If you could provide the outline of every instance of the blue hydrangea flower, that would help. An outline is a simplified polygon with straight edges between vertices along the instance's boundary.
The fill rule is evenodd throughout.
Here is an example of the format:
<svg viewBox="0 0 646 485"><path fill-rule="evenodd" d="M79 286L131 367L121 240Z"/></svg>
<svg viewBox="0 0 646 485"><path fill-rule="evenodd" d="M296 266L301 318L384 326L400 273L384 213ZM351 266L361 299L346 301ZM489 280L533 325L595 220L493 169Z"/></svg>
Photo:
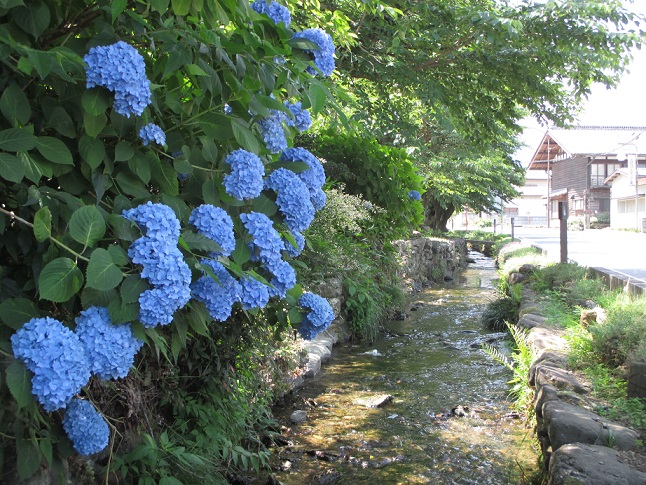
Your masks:
<svg viewBox="0 0 646 485"><path fill-rule="evenodd" d="M191 285L192 293L195 299L205 303L207 310L213 319L219 321L225 321L230 317L233 305L240 300L242 289L240 285L229 273L221 263L212 260L202 259L201 264L209 266L213 270L219 281L214 280L211 276L207 275L200 278Z"/></svg>
<svg viewBox="0 0 646 485"><path fill-rule="evenodd" d="M299 331L304 338L310 340L316 337L318 334L326 329L334 319L334 312L328 301L324 298L314 293L307 292L302 294L299 300L299 305L310 310L304 317L299 327Z"/></svg>
<svg viewBox="0 0 646 485"><path fill-rule="evenodd" d="M169 206L149 201L148 202L130 210L125 210L122 214L125 218L136 223L140 228L145 229L145 235L151 238L161 239L174 238L179 238L180 230L180 224L174 212Z"/></svg>
<svg viewBox="0 0 646 485"><path fill-rule="evenodd" d="M299 148L289 148L282 153L280 159L282 161L300 161L306 163L310 168L296 174L306 186L308 188L312 204L316 210L322 209L326 202L326 195L322 188L325 182L325 172L318 158L306 149L298 147Z"/></svg>
<svg viewBox="0 0 646 485"><path fill-rule="evenodd" d="M139 132L139 137L142 139L144 146L147 146L149 142L154 142L161 146L165 145L166 141L166 136L164 131L157 124L149 123L141 128Z"/></svg>
<svg viewBox="0 0 646 485"><path fill-rule="evenodd" d="M287 125L296 127L297 131L303 132L307 130L311 127L312 122L310 114L307 109L302 109L302 102L293 103L285 102L286 107L291 111L294 116L294 119L288 118L287 121Z"/></svg>
<svg viewBox="0 0 646 485"><path fill-rule="evenodd" d="M32 379L32 391L45 410L49 412L66 407L70 400L77 394L90 378L90 364L85 354L84 348L77 335L67 328L59 321L49 317L32 319L21 327L11 338L12 349L15 357L23 360L26 366L34 375Z"/></svg>
<svg viewBox="0 0 646 485"><path fill-rule="evenodd" d="M75 399L70 404L66 412L62 422L64 430L72 442L75 449L80 455L88 455L100 452L108 446L110 435L108 424L102 415L97 411L92 403L88 401L80 399Z"/></svg>
<svg viewBox="0 0 646 485"><path fill-rule="evenodd" d="M287 149L288 145L283 126L283 123L287 123L287 116L284 112L276 110L271 110L270 116L263 119L259 122L260 129L266 146L270 153L279 153L284 150Z"/></svg>
<svg viewBox="0 0 646 485"><path fill-rule="evenodd" d="M195 226L199 232L217 243L223 250L212 254L212 256L228 256L234 251L236 244L233 221L227 212L221 208L208 204L203 204L193 210L188 221Z"/></svg>
<svg viewBox="0 0 646 485"><path fill-rule="evenodd" d="M288 8L276 2L263 0L256 0L251 5L253 10L260 14L266 14L277 25L281 22L285 23L285 27L289 26L291 22L291 15Z"/></svg>
<svg viewBox="0 0 646 485"><path fill-rule="evenodd" d="M306 49L305 52L313 55L313 61L316 67L321 71L322 75L326 77L331 75L335 68L334 53L335 47L331 37L328 33L321 29L317 28L303 30L294 34L294 38L304 38L316 44L319 48L314 50ZM316 75L316 70L308 66L307 71L311 74Z"/></svg>
<svg viewBox="0 0 646 485"><path fill-rule="evenodd" d="M243 149L237 149L231 153L226 157L225 162L231 166L231 173L224 176L223 184L227 193L228 194L240 200L248 199L252 199L260 195L263 188L264 165L258 156Z"/></svg>
<svg viewBox="0 0 646 485"><path fill-rule="evenodd" d="M247 276L240 281L241 289L241 300L242 308L245 310L256 308L262 308L266 306L269 300L269 290L268 286L257 280Z"/></svg>
<svg viewBox="0 0 646 485"><path fill-rule="evenodd" d="M273 275L273 277L269 283L273 286L269 288L270 297L277 296L281 298L285 298L286 292L296 285L296 274L292 266L282 259L278 261L273 261L266 265L266 267Z"/></svg>
<svg viewBox="0 0 646 485"><path fill-rule="evenodd" d="M226 116L232 114L233 110L233 109L229 104L225 103L223 110Z"/></svg>
<svg viewBox="0 0 646 485"><path fill-rule="evenodd" d="M408 193L408 197L414 200L420 200L421 198L421 194L416 190L412 190Z"/></svg>
<svg viewBox="0 0 646 485"><path fill-rule="evenodd" d="M294 246L290 241L286 240L284 244L286 253L292 257L296 257L301 254L305 246L305 237L300 233L296 231L292 231L292 235L297 246Z"/></svg>
<svg viewBox="0 0 646 485"><path fill-rule="evenodd" d="M241 214L240 218L244 226L252 237L254 247L252 253L258 250L258 256L261 262L266 265L283 259L281 252L285 247L280 235L273 226L271 219L264 214L256 212L252 212L248 214Z"/></svg>
<svg viewBox="0 0 646 485"><path fill-rule="evenodd" d="M102 86L113 92L115 96L114 103L114 108L116 112L129 118L131 114L140 116L144 110L151 102L150 82L146 76L144 59L133 47L120 40L114 45L94 47L84 56L84 60L87 65L86 71L87 85L88 89L98 86Z"/></svg>
<svg viewBox="0 0 646 485"><path fill-rule="evenodd" d="M133 262L143 266L141 277L147 279L154 288L144 291L139 297L140 311L139 320L146 326L151 327L168 324L172 321L174 312L187 304L190 299L191 272L177 246L178 242L180 223L171 208L162 204L153 204L149 201L148 203L123 212L124 217L134 221L145 230L145 235L132 243L127 253Z"/></svg>
<svg viewBox="0 0 646 485"><path fill-rule="evenodd" d="M129 324L113 325L107 308L93 306L84 311L75 319L76 325L75 332L83 345L93 374L103 380L122 378L128 375L129 371L133 364L135 355L144 343L135 337Z"/></svg>
<svg viewBox="0 0 646 485"><path fill-rule="evenodd" d="M285 168L280 168L272 172L265 182L266 187L275 191L277 195L276 203L284 217L285 223L291 231L295 231L300 232L308 228L314 218L315 210L310 200L308 188L295 173Z"/></svg>

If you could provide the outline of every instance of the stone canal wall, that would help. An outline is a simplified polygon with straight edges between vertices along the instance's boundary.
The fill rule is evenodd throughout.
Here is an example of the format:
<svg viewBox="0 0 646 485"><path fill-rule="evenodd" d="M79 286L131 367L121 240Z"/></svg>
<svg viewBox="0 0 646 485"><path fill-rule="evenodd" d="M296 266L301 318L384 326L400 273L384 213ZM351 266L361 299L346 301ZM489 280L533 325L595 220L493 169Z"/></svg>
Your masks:
<svg viewBox="0 0 646 485"><path fill-rule="evenodd" d="M529 288L525 287L518 326L528 330L528 342L534 354L534 361L529 372L529 384L535 388L534 406L537 424L537 436L542 450L543 466L548 478L548 485L582 484L609 485L646 485L646 474L631 465L640 462L644 455L635 452L641 444L639 435L636 431L602 417L594 412L598 404L590 392L590 387L583 377L567 369L567 345L563 331L548 324L541 312L536 296ZM599 308L582 311L582 324L603 318L603 310Z"/></svg>
<svg viewBox="0 0 646 485"><path fill-rule="evenodd" d="M453 279L459 270L465 266L467 261L466 255L467 251L465 240L445 240L420 237L409 240L395 242L400 263L397 276L402 283L402 287L406 292L418 291L432 284ZM311 285L311 290L328 299L334 311L336 317L328 329L311 341L304 341L303 372L293 379L292 388L302 385L304 378L316 375L320 370L322 363L329 359L333 345L340 341L349 340L350 334L343 312L345 297L342 277L331 276Z"/></svg>

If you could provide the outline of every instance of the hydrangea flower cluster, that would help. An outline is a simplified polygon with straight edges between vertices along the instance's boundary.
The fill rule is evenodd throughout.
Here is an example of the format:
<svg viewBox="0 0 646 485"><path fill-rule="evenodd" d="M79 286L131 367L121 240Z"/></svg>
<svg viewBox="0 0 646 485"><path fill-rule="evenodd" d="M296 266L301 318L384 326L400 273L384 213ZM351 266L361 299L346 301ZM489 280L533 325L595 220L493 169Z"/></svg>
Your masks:
<svg viewBox="0 0 646 485"><path fill-rule="evenodd" d="M287 121L287 125L295 127L298 131L303 132L307 130L311 127L312 122L310 114L308 110L302 108L302 103L300 102L293 103L285 102L285 106L289 109L294 116L294 119L288 118Z"/></svg>
<svg viewBox="0 0 646 485"><path fill-rule="evenodd" d="M150 142L154 142L161 146L165 145L166 141L166 136L164 131L157 124L150 123L140 128L139 135L140 139L142 139L144 146L147 146Z"/></svg>
<svg viewBox="0 0 646 485"><path fill-rule="evenodd" d="M113 325L106 307L90 307L79 315L75 321L77 326L75 332L83 345L92 373L102 380L115 379L125 377L133 364L135 355L144 343L135 337L129 324Z"/></svg>
<svg viewBox="0 0 646 485"><path fill-rule="evenodd" d="M274 275L269 283L273 286L269 288L270 297L277 296L284 299L287 291L296 285L296 273L292 266L283 259L272 261L266 265L267 269Z"/></svg>
<svg viewBox="0 0 646 485"><path fill-rule="evenodd" d="M305 246L305 237L300 233L296 231L292 231L292 235L297 246L294 246L291 242L286 240L284 244L286 253L291 257L295 257L299 256L302 252Z"/></svg>
<svg viewBox="0 0 646 485"><path fill-rule="evenodd" d="M195 226L200 234L202 234L214 241L222 248L222 251L211 253L213 257L221 255L226 257L230 255L235 248L236 244L234 232L234 225L233 221L227 212L221 208L208 204L203 204L193 210L188 221Z"/></svg>
<svg viewBox="0 0 646 485"><path fill-rule="evenodd" d="M277 25L281 22L285 23L285 27L289 26L291 22L291 14L287 7L271 0L256 0L251 5L253 10L260 14L266 14Z"/></svg>
<svg viewBox="0 0 646 485"><path fill-rule="evenodd" d="M208 312L213 319L219 321L225 321L230 317L233 305L240 300L241 288L240 284L233 278L222 264L213 260L203 259L200 264L209 266L213 271L219 281L214 280L211 276L207 275L203 276L191 285L192 295L199 301L205 303Z"/></svg>
<svg viewBox="0 0 646 485"><path fill-rule="evenodd" d="M299 147L300 148L290 148L281 153L280 161L300 161L306 163L310 168L303 171L297 174L297 175L309 190L310 200L316 210L322 209L326 202L326 195L322 188L325 182L325 175L323 167L317 157L307 150Z"/></svg>
<svg viewBox="0 0 646 485"><path fill-rule="evenodd" d="M66 327L59 321L49 317L32 319L20 328L11 338L12 349L15 357L22 359L26 366L34 375L32 379L32 391L45 410L49 412L66 407L75 394L77 394L90 378L90 366L82 343L77 335Z"/></svg>
<svg viewBox="0 0 646 485"><path fill-rule="evenodd" d="M242 308L245 310L256 308L262 308L267 305L269 298L269 289L267 285L251 277L247 277L240 280L241 290L241 296L240 300L242 304Z"/></svg>
<svg viewBox="0 0 646 485"><path fill-rule="evenodd" d="M421 199L421 193L416 190L412 190L408 193L408 197L416 201Z"/></svg>
<svg viewBox="0 0 646 485"><path fill-rule="evenodd" d="M231 173L226 175L223 182L227 194L240 200L256 198L260 194L263 188L264 165L258 156L250 152L243 149L237 149L231 153L226 157L225 162L231 166Z"/></svg>
<svg viewBox="0 0 646 485"><path fill-rule="evenodd" d="M279 234L273 226L272 220L264 214L256 212L252 212L248 214L243 213L240 216L241 221L253 239L253 252L257 251L260 260L265 266L282 259L281 251L284 249L284 244Z"/></svg>
<svg viewBox="0 0 646 485"><path fill-rule="evenodd" d="M270 116L263 119L259 122L260 129L266 146L270 153L279 153L288 148L288 144L282 124L288 120L286 113L276 110L271 110Z"/></svg>
<svg viewBox="0 0 646 485"><path fill-rule="evenodd" d="M310 340L316 337L318 334L326 329L334 319L334 312L328 301L324 298L314 293L308 292L304 292L299 299L299 305L310 310L308 314L304 316L303 320L299 327L299 331L304 338Z"/></svg>
<svg viewBox="0 0 646 485"><path fill-rule="evenodd" d="M294 172L284 168L278 168L266 179L265 183L266 187L277 192L277 197L276 202L280 210L284 217L285 223L291 231L295 231L299 232L308 228L314 218L315 210L310 200L308 188Z"/></svg>
<svg viewBox="0 0 646 485"><path fill-rule="evenodd" d="M335 68L334 54L335 48L333 41L330 35L322 29L316 28L312 28L301 31L294 34L294 38L303 38L315 43L319 48L315 50L304 50L313 56L313 61L315 65L325 77L330 76ZM316 72L311 66L306 69L311 75L316 75Z"/></svg>
<svg viewBox="0 0 646 485"><path fill-rule="evenodd" d="M86 85L88 89L98 86L102 86L115 93L114 106L115 112L127 117L132 114L140 116L144 110L151 102L150 82L146 76L144 59L133 47L122 41L108 46L92 47L84 57L86 65Z"/></svg>
<svg viewBox="0 0 646 485"><path fill-rule="evenodd" d="M139 225L145 231L145 235L133 242L128 251L128 254L133 263L144 266L140 277L148 279L153 288L145 291L139 296L140 311L139 320L147 327L169 324L172 320L174 312L186 305L190 299L191 272L177 246L180 224L171 208L162 204L154 204L149 201L147 203L123 212L123 216Z"/></svg>
<svg viewBox="0 0 646 485"><path fill-rule="evenodd" d="M76 451L82 455L89 455L99 452L108 446L110 435L108 424L100 413L95 408L91 402L80 399L75 399L70 404L66 412L62 423L64 429L71 440Z"/></svg>

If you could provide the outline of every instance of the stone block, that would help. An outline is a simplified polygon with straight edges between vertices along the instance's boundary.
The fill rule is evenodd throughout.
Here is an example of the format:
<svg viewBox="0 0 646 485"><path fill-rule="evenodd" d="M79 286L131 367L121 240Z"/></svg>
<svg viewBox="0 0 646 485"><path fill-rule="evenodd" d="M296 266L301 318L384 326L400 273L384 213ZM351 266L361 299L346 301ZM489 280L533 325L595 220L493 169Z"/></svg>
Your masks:
<svg viewBox="0 0 646 485"><path fill-rule="evenodd" d="M304 367L305 370L304 375L306 377L313 377L320 372L321 366L321 359L320 355L313 353L308 353L307 357L308 361L306 363Z"/></svg>
<svg viewBox="0 0 646 485"><path fill-rule="evenodd" d="M547 349L564 351L567 347L567 343L563 336L563 332L558 330L535 327L528 332L527 341L534 353L538 353Z"/></svg>
<svg viewBox="0 0 646 485"><path fill-rule="evenodd" d="M612 449L602 446L579 443L573 443L561 447L553 453L550 461L548 485L572 484L591 485L646 485L646 474L630 467L619 460L619 453Z"/></svg>
<svg viewBox="0 0 646 485"><path fill-rule="evenodd" d="M589 392L588 388L581 384L575 376L570 372L548 362L543 362L530 367L530 384L537 388L547 385L551 385L560 390L570 390L579 394L585 394Z"/></svg>
<svg viewBox="0 0 646 485"><path fill-rule="evenodd" d="M524 313L520 318L517 324L520 327L526 328L528 329L543 325L546 320L546 318L540 315L535 314L531 313Z"/></svg>
<svg viewBox="0 0 646 485"><path fill-rule="evenodd" d="M622 450L631 450L638 446L639 434L633 430L601 417L596 414L574 405L557 400L552 400L544 403L542 409L543 422L548 434L553 451L557 450L564 445L576 443L582 443L613 447Z"/></svg>

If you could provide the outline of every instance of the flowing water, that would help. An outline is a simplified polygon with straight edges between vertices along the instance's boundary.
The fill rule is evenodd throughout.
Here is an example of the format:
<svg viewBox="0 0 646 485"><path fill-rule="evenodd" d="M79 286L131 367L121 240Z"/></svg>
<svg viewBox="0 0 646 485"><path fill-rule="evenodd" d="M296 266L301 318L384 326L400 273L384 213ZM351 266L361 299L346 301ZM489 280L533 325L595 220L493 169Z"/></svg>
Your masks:
<svg viewBox="0 0 646 485"><path fill-rule="evenodd" d="M453 284L428 289L413 296L409 304L408 319L387 324L387 336L371 345L351 345L335 347L331 361L324 366L320 375L306 381L305 387L297 391L292 406L277 411L278 418L285 426L283 433L290 441L290 445L276 450L275 477L284 485L327 484L505 484L520 483L535 470L537 458L530 431L510 410L507 399L509 371L495 362L478 347L485 341L500 345L503 334L486 331L479 320L487 303L496 297L494 286L497 274L492 260L480 256L474 264L470 264ZM307 410L308 420L301 424L290 424L289 415L295 409ZM377 409L366 407L387 394L393 399Z"/></svg>

